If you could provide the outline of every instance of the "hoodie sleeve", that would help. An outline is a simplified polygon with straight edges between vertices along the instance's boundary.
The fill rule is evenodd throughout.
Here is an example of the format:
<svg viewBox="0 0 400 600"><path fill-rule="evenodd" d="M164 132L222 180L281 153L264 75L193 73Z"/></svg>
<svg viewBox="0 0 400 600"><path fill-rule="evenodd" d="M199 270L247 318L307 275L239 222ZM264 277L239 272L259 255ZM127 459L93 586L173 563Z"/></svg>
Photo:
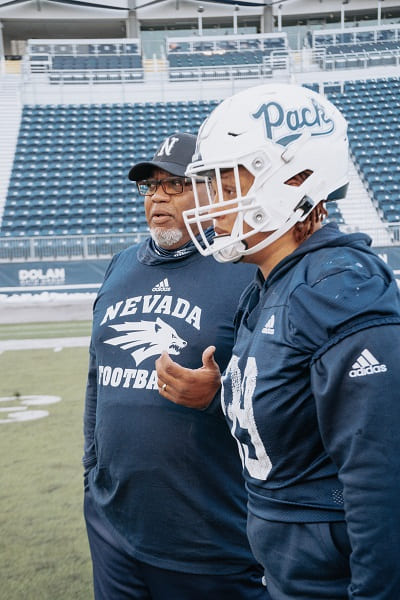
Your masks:
<svg viewBox="0 0 400 600"><path fill-rule="evenodd" d="M352 552L350 560L352 577L349 593L350 599L392 600L400 597L400 372L398 360L400 345L400 324L386 324L357 330L318 356L311 369L311 384L315 398L321 436L326 450L336 465L343 488L345 515Z"/></svg>
<svg viewBox="0 0 400 600"><path fill-rule="evenodd" d="M87 382L85 399L84 418L84 449L83 462L85 477L97 461L94 438L94 434L96 422L97 394L97 374L96 359L93 345L91 342L89 353L89 365Z"/></svg>
<svg viewBox="0 0 400 600"><path fill-rule="evenodd" d="M97 368L95 347L93 341L93 334L89 350L89 364L87 381L85 399L84 417L83 421L84 437L84 452L82 461L84 468L85 481L88 473L97 461L94 438L94 434L96 422L97 396ZM111 260L106 270L102 286L110 274L118 258L121 253L117 253ZM101 287L93 307L93 315L101 289Z"/></svg>

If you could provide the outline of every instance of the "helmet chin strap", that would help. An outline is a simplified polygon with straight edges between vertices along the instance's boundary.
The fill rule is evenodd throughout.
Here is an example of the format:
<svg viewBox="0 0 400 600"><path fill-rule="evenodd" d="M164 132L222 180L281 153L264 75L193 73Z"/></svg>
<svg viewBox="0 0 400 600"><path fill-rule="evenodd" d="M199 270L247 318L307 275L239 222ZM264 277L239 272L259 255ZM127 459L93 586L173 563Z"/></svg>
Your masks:
<svg viewBox="0 0 400 600"><path fill-rule="evenodd" d="M249 247L246 242L238 240L233 236L236 228L234 227L231 235L224 235L214 238L212 246L214 257L217 261L222 263L229 262L238 262L245 256L253 254L267 247L281 237L288 231L298 222L302 220L307 216L301 208L298 208L281 227L270 234L255 246ZM232 240L232 243L226 246L227 240ZM260 232L260 230L254 230L254 234Z"/></svg>
<svg viewBox="0 0 400 600"><path fill-rule="evenodd" d="M214 238L212 245L212 250L214 257L217 261L222 263L231 262L238 262L242 257L247 248L247 243L238 239L238 236L243 234L243 216L239 213L235 220L231 233L218 236Z"/></svg>
<svg viewBox="0 0 400 600"><path fill-rule="evenodd" d="M247 249L247 245L241 241L234 241L230 235L222 235L215 238L212 244L213 255L216 260L221 263L234 262L238 262L242 257ZM224 247L226 242L232 240L233 243L226 247ZM220 246L224 246L221 249Z"/></svg>

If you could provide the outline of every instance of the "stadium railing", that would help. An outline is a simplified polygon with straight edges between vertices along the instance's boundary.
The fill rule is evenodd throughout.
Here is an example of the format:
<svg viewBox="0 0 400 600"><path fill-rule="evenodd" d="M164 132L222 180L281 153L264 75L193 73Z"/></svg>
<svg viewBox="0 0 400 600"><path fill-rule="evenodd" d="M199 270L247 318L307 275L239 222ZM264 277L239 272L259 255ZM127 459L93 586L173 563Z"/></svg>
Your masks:
<svg viewBox="0 0 400 600"><path fill-rule="evenodd" d="M319 57L319 64L323 70L359 69L367 69L372 67L387 66L394 66L398 67L400 63L400 48L396 49L390 50L389 49L352 52L345 53L343 50L339 53L335 53L323 51L318 51Z"/></svg>
<svg viewBox="0 0 400 600"><path fill-rule="evenodd" d="M81 70L75 69L71 70L61 69L49 69L48 74L48 79L51 84L83 84L116 83L124 83L143 82L144 78L144 70L142 69L133 69Z"/></svg>
<svg viewBox="0 0 400 600"><path fill-rule="evenodd" d="M351 52L347 54L342 52L335 54L327 52L325 48L311 49L305 48L299 51L272 50L269 54L262 57L262 63L247 64L211 64L207 66L194 65L188 66L169 66L167 73L159 73L157 83L164 94L168 93L167 83L190 81L238 81L248 79L260 80L274 78L289 78L294 73L318 72L329 71L333 76L344 71L356 70L366 72L373 67L389 67L392 71L400 68L400 47L396 49L389 49L364 51L357 53ZM145 73L143 80L137 79L137 84L149 85ZM86 83L90 84L96 82L87 78ZM124 83L131 83L127 79Z"/></svg>
<svg viewBox="0 0 400 600"><path fill-rule="evenodd" d="M247 79L261 80L273 77L289 77L292 72L326 71L333 72L355 69L364 71L376 67L391 67L395 69L400 68L400 49L386 49L344 53L343 51L336 53L328 53L324 47L316 49L304 49L300 52L273 50L262 57L262 62L235 64L210 64L206 66L195 65L187 66L169 66L168 71L158 73L158 78L149 82L144 69L130 69L84 70L50 69L45 73L46 81L53 85L84 84L89 87L93 87L99 84L142 84L148 86L150 82L163 92L167 91L166 82L199 81L231 81ZM33 79L26 79L25 83L33 83ZM38 81L33 85L39 85Z"/></svg>
<svg viewBox="0 0 400 600"><path fill-rule="evenodd" d="M227 65L202 67L198 66L194 67L169 68L169 79L171 82L194 81L221 81L225 80L229 81L253 79L262 80L266 78L271 78L273 74L271 67L269 63L260 64L232 65Z"/></svg>
<svg viewBox="0 0 400 600"><path fill-rule="evenodd" d="M20 237L0 237L0 262L21 261L62 260L73 260L107 258L129 246L139 242L149 235L145 232L126 234L92 235L50 236Z"/></svg>
<svg viewBox="0 0 400 600"><path fill-rule="evenodd" d="M142 232L131 234L89 235L62 236L12 237L0 237L0 262L46 261L53 260L76 260L87 259L110 258L116 253L132 245L140 242L148 236L148 232ZM391 245L400 247L400 223L386 225L391 238ZM374 245L382 245L379 241L379 232L372 229L360 227L360 230L371 236ZM356 230L342 224L342 229L349 233Z"/></svg>

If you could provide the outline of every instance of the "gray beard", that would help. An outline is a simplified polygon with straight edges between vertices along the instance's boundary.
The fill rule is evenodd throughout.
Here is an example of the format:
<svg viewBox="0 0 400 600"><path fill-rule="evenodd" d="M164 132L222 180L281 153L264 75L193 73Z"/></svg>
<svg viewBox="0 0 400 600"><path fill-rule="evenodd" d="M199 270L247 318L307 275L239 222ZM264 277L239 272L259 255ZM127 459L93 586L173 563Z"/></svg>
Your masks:
<svg viewBox="0 0 400 600"><path fill-rule="evenodd" d="M150 232L151 236L155 243L161 247L167 248L172 246L180 242L183 236L183 232L179 229L175 228L169 229L165 229L160 227L152 228L151 227Z"/></svg>

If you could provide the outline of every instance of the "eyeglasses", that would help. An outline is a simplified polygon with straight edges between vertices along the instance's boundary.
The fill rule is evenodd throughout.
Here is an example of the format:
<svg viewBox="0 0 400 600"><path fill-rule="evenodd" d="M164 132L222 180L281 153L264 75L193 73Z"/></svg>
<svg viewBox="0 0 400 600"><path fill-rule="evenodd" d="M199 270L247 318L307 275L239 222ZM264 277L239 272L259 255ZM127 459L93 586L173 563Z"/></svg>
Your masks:
<svg viewBox="0 0 400 600"><path fill-rule="evenodd" d="M161 185L163 191L168 195L177 195L181 194L184 190L185 186L191 183L191 179L184 177L169 177L161 180L149 179L136 182L139 194L145 196L150 195L150 196L154 195L160 185Z"/></svg>

